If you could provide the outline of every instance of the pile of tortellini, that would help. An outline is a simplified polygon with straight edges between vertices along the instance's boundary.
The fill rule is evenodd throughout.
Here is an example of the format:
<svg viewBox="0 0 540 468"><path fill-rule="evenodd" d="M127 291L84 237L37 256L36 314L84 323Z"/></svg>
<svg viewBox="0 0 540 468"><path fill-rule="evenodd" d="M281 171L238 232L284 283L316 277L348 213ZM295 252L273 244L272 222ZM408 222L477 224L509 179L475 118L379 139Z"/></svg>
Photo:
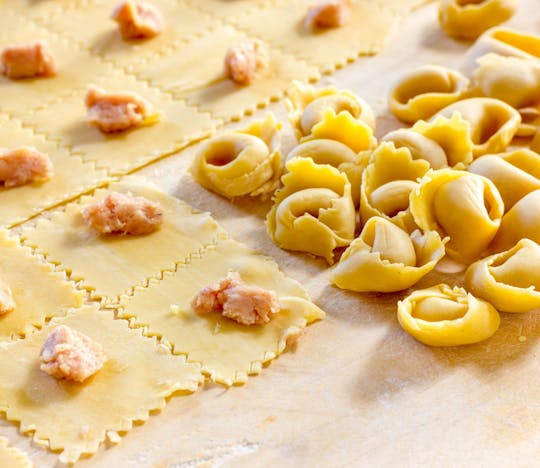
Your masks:
<svg viewBox="0 0 540 468"><path fill-rule="evenodd" d="M493 335L500 325L500 312L524 313L540 307L540 52L540 37L498 27L483 34L468 52L465 68L468 74L438 66L426 65L408 74L390 91L389 108L399 119L412 125L386 134L379 142L375 137L375 118L370 105L350 91L294 83L288 94L289 117L299 142L282 166L279 138L280 124L270 114L265 121L209 140L200 150L192 170L199 183L225 197L272 195L273 204L266 219L268 234L283 249L304 252L323 258L331 265L339 258L331 273L331 283L342 289L360 292L393 293L411 288L445 257L466 267L464 288L442 284L415 292L398 302L398 320L402 327L420 342L438 347L475 343Z"/></svg>

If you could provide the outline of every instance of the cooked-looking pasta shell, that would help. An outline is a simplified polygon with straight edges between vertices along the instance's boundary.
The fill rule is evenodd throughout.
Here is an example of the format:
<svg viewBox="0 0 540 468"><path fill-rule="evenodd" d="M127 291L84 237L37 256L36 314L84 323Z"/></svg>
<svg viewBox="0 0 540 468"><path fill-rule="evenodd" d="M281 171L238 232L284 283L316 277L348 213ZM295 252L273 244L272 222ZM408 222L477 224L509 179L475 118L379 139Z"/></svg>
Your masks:
<svg viewBox="0 0 540 468"><path fill-rule="evenodd" d="M536 133L540 128L540 104L534 107L529 107L518 109L522 120L516 136L526 138L530 137L534 137ZM536 151L540 153L540 139Z"/></svg>
<svg viewBox="0 0 540 468"><path fill-rule="evenodd" d="M476 298L462 288L458 287L452 288L445 284L440 284L431 288L415 291L403 300L398 302L397 309L398 320L402 328L417 340L427 345L434 346L455 346L476 343L491 337L498 329L500 322L500 316L496 309L489 303Z"/></svg>
<svg viewBox="0 0 540 468"><path fill-rule="evenodd" d="M497 234L490 249L494 252L499 252L509 249L522 238L528 238L540 244L540 190L536 190L526 195L513 206L503 217Z"/></svg>
<svg viewBox="0 0 540 468"><path fill-rule="evenodd" d="M469 84L469 79L456 70L434 65L424 65L406 74L392 90L389 95L389 107L393 114L403 122L413 123L421 119L427 119L443 108L465 97Z"/></svg>
<svg viewBox="0 0 540 468"><path fill-rule="evenodd" d="M316 165L311 158L294 158L285 165L289 172L282 177L283 187L275 193L274 204L267 217L267 229L274 242L283 249L307 252L324 257L329 263L333 263L333 250L337 247L348 246L354 237L355 225L355 210L351 195L351 186L346 175L329 165Z"/></svg>
<svg viewBox="0 0 540 468"><path fill-rule="evenodd" d="M473 157L478 157L485 154L498 153L504 151L516 134L519 128L521 121L521 117L518 111L507 104L497 99L481 97L482 98L471 98L456 102L442 110L437 114L450 118L456 112L460 113L464 120L470 124L470 136L473 146Z"/></svg>
<svg viewBox="0 0 540 468"><path fill-rule="evenodd" d="M331 282L342 289L364 292L395 292L411 287L430 271L434 268L436 264L445 254L444 242L436 232L428 232L422 235L419 230L414 231L411 235L384 218L378 217L371 217L365 225L360 236L352 242L341 258L332 275Z"/></svg>
<svg viewBox="0 0 540 468"><path fill-rule="evenodd" d="M410 211L418 227L424 231L436 230L443 237L451 237L446 246L446 251L451 258L464 263L469 263L479 258L495 236L505 209L500 195L493 183L488 179L478 175L451 169L443 169L436 171L430 170L421 180L418 187L410 194Z"/></svg>
<svg viewBox="0 0 540 468"><path fill-rule="evenodd" d="M248 195L252 196L263 195L273 192L278 185L281 172L280 135L281 124L277 122L272 114L268 114L266 120L253 123L244 130L234 131L214 137L202 144L194 160L191 171L195 179L204 187L228 198Z"/></svg>
<svg viewBox="0 0 540 468"><path fill-rule="evenodd" d="M497 188L504 202L505 211L510 210L519 200L532 191L540 189L540 155L533 151L522 149L511 152L494 155L486 155L477 159L468 167L468 171L486 177L492 181Z"/></svg>
<svg viewBox="0 0 540 468"><path fill-rule="evenodd" d="M503 312L522 313L540 308L540 246L535 242L528 239L522 239L513 247L509 250L496 254L473 263L467 270L465 279L466 287L472 294L489 302L498 310Z"/></svg>
<svg viewBox="0 0 540 468"><path fill-rule="evenodd" d="M470 39L475 39L488 29L506 21L512 17L516 10L518 4L517 0L440 0L439 5L439 21L444 31L450 36L455 38Z"/></svg>

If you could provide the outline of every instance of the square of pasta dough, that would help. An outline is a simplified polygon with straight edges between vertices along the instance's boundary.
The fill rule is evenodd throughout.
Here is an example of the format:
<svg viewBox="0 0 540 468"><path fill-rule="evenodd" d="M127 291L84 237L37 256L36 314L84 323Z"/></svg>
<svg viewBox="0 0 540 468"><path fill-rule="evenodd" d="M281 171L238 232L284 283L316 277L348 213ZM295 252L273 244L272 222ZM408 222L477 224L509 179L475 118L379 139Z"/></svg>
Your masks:
<svg viewBox="0 0 540 468"><path fill-rule="evenodd" d="M227 385L245 383L249 374L259 374L264 363L273 359L283 351L289 337L293 337L310 322L323 318L324 312L311 302L305 290L294 280L285 276L274 261L230 239L224 239L180 267L174 272L166 272L161 280L151 280L147 288L137 288L133 296L122 298L119 317L132 318L135 325L144 327L145 333L159 336L165 342L170 344L175 354L186 354L189 361L200 362L203 371L215 381ZM245 282L276 292L280 301L281 310L266 324L249 326L240 324L217 313L199 315L191 308L191 301L202 288L225 277L229 271L237 271Z"/></svg>
<svg viewBox="0 0 540 468"><path fill-rule="evenodd" d="M0 187L0 225L7 227L23 222L44 210L71 199L89 190L106 181L108 177L106 171L97 169L92 164L84 163L80 157L70 154L66 149L60 148L57 143L46 140L43 136L34 134L30 129L22 128L21 123L16 119L0 115L0 148L15 148L21 146L32 146L49 156L54 168L54 175L49 180L41 182L35 182L10 188Z"/></svg>
<svg viewBox="0 0 540 468"><path fill-rule="evenodd" d="M31 252L27 247L22 247L17 239L9 238L6 230L0 230L0 279L10 287L16 306L14 310L0 316L0 341L8 340L13 337L22 336L34 329L35 326L42 326L50 317L65 315L67 309L80 306L83 302L86 295L84 292L76 290L73 282L68 282L63 272L57 272L49 265L45 263Z"/></svg>
<svg viewBox="0 0 540 468"><path fill-rule="evenodd" d="M240 15L246 14L258 9L273 7L277 2L276 0L203 0L186 0L186 2L212 15L217 17L226 22L233 22Z"/></svg>
<svg viewBox="0 0 540 468"><path fill-rule="evenodd" d="M61 101L55 103L26 116L22 120L40 133L70 149L81 156L84 161L94 161L99 168L107 168L112 175L124 174L177 150L188 143L206 137L215 126L208 114L199 112L194 108L177 101L156 89L152 88L119 70L92 83L110 92L132 91L137 93L151 103L154 112L159 114L158 122L150 126L141 126L128 131L106 134L86 122L87 110L85 106L86 88Z"/></svg>
<svg viewBox="0 0 540 468"><path fill-rule="evenodd" d="M60 461L73 464L82 454L94 454L107 435L117 438L117 433L130 430L134 421L146 421L150 411L162 409L166 404L166 398L178 391L195 391L202 380L199 365L185 362L183 357L173 355L164 347L143 336L141 331L129 328L127 321L113 319L111 311L101 311L94 305L77 309L65 317L53 320L41 330L31 334L24 339L2 344L0 348L0 410L5 412L8 420L18 422L22 433L33 432L33 441L56 451L62 451ZM103 346L107 360L101 369L82 383L55 378L40 370L39 354L48 334L60 323L86 335Z"/></svg>
<svg viewBox="0 0 540 468"><path fill-rule="evenodd" d="M33 464L25 453L14 447L10 447L8 439L0 436L0 466L7 468L32 468Z"/></svg>
<svg viewBox="0 0 540 468"><path fill-rule="evenodd" d="M136 67L134 71L140 77L147 80L204 111L208 111L215 117L227 120L240 118L247 111L251 111L281 97L294 78L303 81L315 80L320 77L317 69L269 47L269 64L266 70L260 72L250 85L245 86L236 84L225 76L224 59L228 47L247 39L245 35L230 26L224 26L181 45L151 62L153 67Z"/></svg>
<svg viewBox="0 0 540 468"><path fill-rule="evenodd" d="M25 243L34 247L50 261L70 273L72 280L81 281L81 287L93 292L94 297L109 302L114 301L121 293L127 293L136 286L144 286L150 277L160 277L164 270L173 270L177 263L188 261L189 257L217 242L225 233L208 213L195 212L190 206L164 193L152 185L141 182L136 178L127 178L113 184L107 189L97 189L93 196L85 196L79 202L69 204L63 209L52 212L48 218L42 218L37 221L36 226L23 229L22 235ZM144 197L159 204L163 211L163 223L158 230L146 235L101 235L85 224L80 213L81 206L104 198L111 191L131 194Z"/></svg>

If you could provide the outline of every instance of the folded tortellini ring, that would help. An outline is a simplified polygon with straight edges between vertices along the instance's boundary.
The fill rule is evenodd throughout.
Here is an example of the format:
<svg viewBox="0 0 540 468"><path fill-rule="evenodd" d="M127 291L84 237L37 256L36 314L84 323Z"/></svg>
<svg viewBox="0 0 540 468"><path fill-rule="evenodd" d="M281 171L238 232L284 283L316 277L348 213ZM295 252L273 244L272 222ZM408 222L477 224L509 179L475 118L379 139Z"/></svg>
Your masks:
<svg viewBox="0 0 540 468"><path fill-rule="evenodd" d="M272 114L268 114L266 120L252 123L249 127L243 130L229 132L212 138L202 144L195 157L191 170L194 177L202 186L223 196L231 198L247 195L251 196L266 195L272 193L278 185L281 171L280 136L281 125Z"/></svg>
<svg viewBox="0 0 540 468"><path fill-rule="evenodd" d="M462 288L458 287L452 288L445 284L440 284L431 288L415 291L403 300L398 302L397 310L398 321L403 329L421 343L431 346L455 346L476 343L491 337L497 330L500 324L500 316L496 309L489 303L476 298Z"/></svg>
<svg viewBox="0 0 540 468"><path fill-rule="evenodd" d="M434 65L424 65L406 74L392 90L389 95L389 107L393 114L403 122L413 123L421 119L427 119L445 107L459 100L464 98L468 95L469 79L456 70Z"/></svg>
<svg viewBox="0 0 540 468"><path fill-rule="evenodd" d="M540 246L535 242L528 239L522 239L513 247L507 251L487 257L472 264L467 270L465 279L466 287L472 294L489 302L498 310L503 312L524 313L540 308Z"/></svg>
<svg viewBox="0 0 540 468"><path fill-rule="evenodd" d="M443 169L435 171L431 170L423 177L418 186L410 195L410 211L417 226L424 231L436 230L442 238L447 236L451 239L446 245L446 253L454 260L467 264L477 259L481 256L495 236L499 227L504 211L504 206L500 195L494 184L487 178L463 171L448 169Z"/></svg>
<svg viewBox="0 0 540 468"><path fill-rule="evenodd" d="M332 264L334 248L348 246L353 239L356 225L355 210L351 195L351 186L346 175L329 165L316 165L311 158L295 158L287 161L286 168L289 172L282 177L283 187L275 193L273 206L268 214L266 222L268 233L277 245L286 250L300 251L323 257Z"/></svg>
<svg viewBox="0 0 540 468"><path fill-rule="evenodd" d="M477 159L468 167L468 171L486 177L492 181L497 188L501 196L504 203L505 211L509 211L517 202L529 193L540 188L540 155L533 151L525 149L516 150L516 151L494 155L485 155Z"/></svg>
<svg viewBox="0 0 540 468"><path fill-rule="evenodd" d="M442 110L431 120L436 119L439 115L449 118L456 112L460 113L464 120L470 124L470 137L472 144L473 157L475 158L485 154L489 154L503 152L510 143L516 134L521 124L521 117L518 111L502 101L491 98L482 97L478 98L471 98L456 102Z"/></svg>
<svg viewBox="0 0 540 468"><path fill-rule="evenodd" d="M409 288L434 268L436 264L445 254L444 244L447 240L441 240L439 234L433 231L423 234L417 229L411 235L384 218L378 217L372 217L366 223L360 236L354 240L344 253L339 263L332 274L331 282L340 288L360 292L394 292Z"/></svg>
<svg viewBox="0 0 540 468"><path fill-rule="evenodd" d="M423 176L429 169L429 163L421 159L414 160L408 148L396 148L392 142L380 143L378 148L372 153L370 162L363 173L360 195L360 214L362 223L366 223L372 216L380 216L392 222L408 232L415 230L416 226L409 211L409 195L417 186L417 180Z"/></svg>

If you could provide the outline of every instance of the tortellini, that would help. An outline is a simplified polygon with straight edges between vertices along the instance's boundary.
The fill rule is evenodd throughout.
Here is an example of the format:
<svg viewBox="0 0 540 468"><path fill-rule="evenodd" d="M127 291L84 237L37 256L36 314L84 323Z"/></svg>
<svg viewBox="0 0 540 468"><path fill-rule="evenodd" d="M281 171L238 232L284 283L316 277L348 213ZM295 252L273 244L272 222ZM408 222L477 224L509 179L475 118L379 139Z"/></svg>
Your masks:
<svg viewBox="0 0 540 468"><path fill-rule="evenodd" d="M504 203L505 211L510 210L519 200L532 191L540 189L540 155L532 151L526 149L522 149L511 152L494 155L486 155L477 159L468 167L468 171L486 177L492 181L497 188L501 196Z"/></svg>
<svg viewBox="0 0 540 468"><path fill-rule="evenodd" d="M306 252L323 257L331 264L333 260L333 250L337 247L347 246L353 240L356 222L354 206L351 195L351 186L346 175L329 165L316 165L311 158L293 158L285 166L289 172L282 177L283 187L275 193L274 204L267 217L267 229L274 242L283 249Z"/></svg>
<svg viewBox="0 0 540 468"><path fill-rule="evenodd" d="M529 107L518 109L522 120L516 136L526 138L530 137L534 137L536 133L540 130L540 103L535 107ZM537 148L534 150L540 154L540 139L539 139Z"/></svg>
<svg viewBox="0 0 540 468"><path fill-rule="evenodd" d="M446 246L446 252L452 259L465 263L469 263L480 257L495 236L500 225L504 210L503 202L499 193L493 183L488 179L478 175L451 169L443 169L436 171L430 170L422 179L417 189L412 192L410 198L410 211L418 227L424 231L437 230L442 237L451 237Z"/></svg>
<svg viewBox="0 0 540 468"><path fill-rule="evenodd" d="M470 136L472 143L473 157L478 157L485 154L492 153L498 153L504 151L516 134L519 128L521 121L521 117L518 111L507 104L497 99L481 97L482 98L471 98L456 102L442 110L438 114L449 118L456 112L460 113L465 121L470 124Z"/></svg>
<svg viewBox="0 0 540 468"><path fill-rule="evenodd" d="M465 279L467 289L473 294L489 302L498 310L504 312L523 313L540 308L540 245L528 239L522 239L510 250L485 258L474 263L468 268Z"/></svg>
<svg viewBox="0 0 540 468"><path fill-rule="evenodd" d="M253 123L244 130L234 131L214 137L202 144L194 160L191 171L195 179L204 187L228 198L232 198L247 195L251 196L266 195L274 191L278 187L281 170L280 137L281 124L276 121L272 114L268 114L266 120Z"/></svg>
<svg viewBox="0 0 540 468"><path fill-rule="evenodd" d="M445 107L467 96L467 92L470 80L456 70L434 65L424 65L405 75L391 91L389 97L389 108L398 119L408 123L413 123L421 119L427 119Z"/></svg>
<svg viewBox="0 0 540 468"><path fill-rule="evenodd" d="M373 216L379 216L387 219L409 232L417 228L409 211L409 195L417 186L417 180L423 176L429 169L429 163L421 159L414 160L407 148L396 149L393 143L387 142L380 144L378 148L372 153L369 165L363 172L360 197L360 215L363 223Z"/></svg>
<svg viewBox="0 0 540 468"><path fill-rule="evenodd" d="M476 298L462 288L440 284L431 288L415 291L403 300L398 302L397 311L398 320L402 328L420 342L432 346L455 346L476 343L491 337L497 330L500 324L500 316L496 309L489 303Z"/></svg>
<svg viewBox="0 0 540 468"><path fill-rule="evenodd" d="M411 235L384 218L378 217L371 217L365 225L360 236L354 240L345 252L332 275L331 282L340 288L361 292L394 292L409 288L435 267L436 263L445 255L444 242L436 232L428 232L422 235L419 230L414 231Z"/></svg>
<svg viewBox="0 0 540 468"><path fill-rule="evenodd" d="M440 0L439 7L439 21L444 31L450 36L455 38L470 39L474 39L490 28L506 21L512 17L517 8L517 0Z"/></svg>

